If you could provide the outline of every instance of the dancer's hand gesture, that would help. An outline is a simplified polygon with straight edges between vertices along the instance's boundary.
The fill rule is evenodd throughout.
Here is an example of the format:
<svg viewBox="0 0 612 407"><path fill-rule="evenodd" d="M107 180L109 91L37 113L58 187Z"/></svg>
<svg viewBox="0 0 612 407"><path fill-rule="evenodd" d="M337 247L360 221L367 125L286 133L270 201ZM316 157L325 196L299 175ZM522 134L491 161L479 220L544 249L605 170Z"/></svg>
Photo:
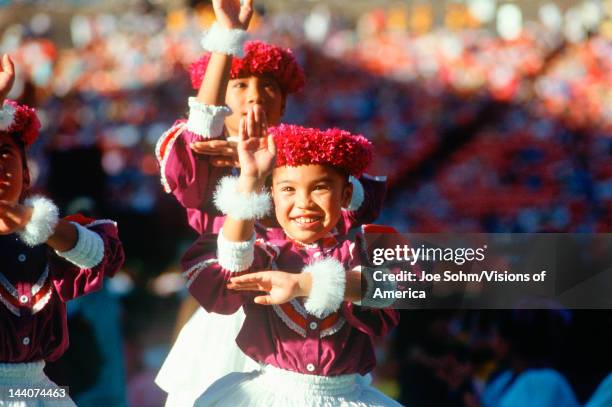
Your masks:
<svg viewBox="0 0 612 407"><path fill-rule="evenodd" d="M8 54L4 54L1 61L0 66L0 107L9 93L13 85L15 78L15 74L13 61Z"/></svg>
<svg viewBox="0 0 612 407"><path fill-rule="evenodd" d="M263 271L261 272L251 273L236 277L231 278L227 288L239 291L256 291L265 292L268 294L255 297L253 302L263 305L283 304L299 296L303 296L307 295L302 288L300 284L300 274L295 274L279 271Z"/></svg>
<svg viewBox="0 0 612 407"><path fill-rule="evenodd" d="M238 29L247 30L253 14L253 0L213 0L213 7L217 21L224 27L230 29Z"/></svg>
<svg viewBox="0 0 612 407"><path fill-rule="evenodd" d="M206 140L193 142L190 147L193 152L199 155L209 157L210 163L213 167L239 167L236 143L235 141L215 139L216 140Z"/></svg>
<svg viewBox="0 0 612 407"><path fill-rule="evenodd" d="M32 208L16 203L5 201L0 201L0 235L10 234L20 230L24 229L30 220L32 215Z"/></svg>
<svg viewBox="0 0 612 407"><path fill-rule="evenodd" d="M260 185L264 183L266 178L271 172L274 167L276 152L276 148L272 135L268 135L265 120L265 115L260 106L257 105L249 109L246 118L241 119L239 131L239 139L237 147L239 162L241 169L240 178L246 180L250 180Z"/></svg>

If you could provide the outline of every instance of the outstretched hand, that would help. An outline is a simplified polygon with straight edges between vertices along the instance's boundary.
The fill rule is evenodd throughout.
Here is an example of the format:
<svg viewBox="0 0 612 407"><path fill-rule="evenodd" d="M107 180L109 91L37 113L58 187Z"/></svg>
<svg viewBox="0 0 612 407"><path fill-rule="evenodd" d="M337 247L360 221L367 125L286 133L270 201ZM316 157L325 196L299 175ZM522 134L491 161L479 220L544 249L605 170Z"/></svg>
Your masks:
<svg viewBox="0 0 612 407"><path fill-rule="evenodd" d="M262 271L243 275L231 278L227 288L239 291L256 291L265 292L268 294L258 296L254 298L254 302L258 304L265 305L282 304L291 301L293 298L307 295L302 288L300 282L300 278L301 274L296 274L279 271Z"/></svg>
<svg viewBox="0 0 612 407"><path fill-rule="evenodd" d="M1 61L0 66L0 107L4 101L9 93L13 85L15 79L15 75L14 64L12 60L8 54L4 54Z"/></svg>
<svg viewBox="0 0 612 407"><path fill-rule="evenodd" d="M268 135L265 120L265 115L262 108L257 105L249 109L246 118L241 119L239 130L239 138L237 150L241 172L240 176L245 178L257 180L262 183L271 172L274 166L276 155L276 147L272 135Z"/></svg>
<svg viewBox="0 0 612 407"><path fill-rule="evenodd" d="M32 208L16 203L5 201L0 201L0 235L10 234L18 231L24 229L30 220L32 215Z"/></svg>
<svg viewBox="0 0 612 407"><path fill-rule="evenodd" d="M217 21L224 27L230 29L238 29L247 30L253 14L253 0L213 0L213 7Z"/></svg>
<svg viewBox="0 0 612 407"><path fill-rule="evenodd" d="M204 141L198 141L191 144L192 151L197 154L210 157L210 162L213 167L239 167L239 165L236 142L234 142L227 140L206 140Z"/></svg>

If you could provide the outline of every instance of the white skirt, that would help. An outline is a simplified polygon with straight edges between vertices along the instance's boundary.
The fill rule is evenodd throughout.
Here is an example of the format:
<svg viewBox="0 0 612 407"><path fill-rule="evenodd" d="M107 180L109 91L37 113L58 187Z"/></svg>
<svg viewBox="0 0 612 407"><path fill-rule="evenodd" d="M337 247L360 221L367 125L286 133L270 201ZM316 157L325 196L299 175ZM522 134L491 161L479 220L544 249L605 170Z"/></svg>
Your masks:
<svg viewBox="0 0 612 407"><path fill-rule="evenodd" d="M179 407L192 406L196 399L214 382L232 372L247 372L258 368L258 364L244 354L236 345L235 340L246 317L242 308L232 315L225 315L209 313L200 307L181 330L178 337L157 376L155 381L158 386L168 393L166 407Z"/></svg>
<svg viewBox="0 0 612 407"><path fill-rule="evenodd" d="M270 366L266 366L261 369L247 373L232 373L217 381L197 400L195 405L199 407L221 406L242 407L378 407L387 406L391 407L402 406L400 404L369 385L367 379L357 374L345 375L332 377L308 375L289 371Z"/></svg>
<svg viewBox="0 0 612 407"><path fill-rule="evenodd" d="M60 390L59 386L48 378L43 370L45 365L44 361L28 363L0 364L0 388L2 392L0 396L0 407L77 407L67 394L64 399L55 399L40 396L26 399L11 399L8 394L9 389L30 389L34 390L38 389L47 391Z"/></svg>

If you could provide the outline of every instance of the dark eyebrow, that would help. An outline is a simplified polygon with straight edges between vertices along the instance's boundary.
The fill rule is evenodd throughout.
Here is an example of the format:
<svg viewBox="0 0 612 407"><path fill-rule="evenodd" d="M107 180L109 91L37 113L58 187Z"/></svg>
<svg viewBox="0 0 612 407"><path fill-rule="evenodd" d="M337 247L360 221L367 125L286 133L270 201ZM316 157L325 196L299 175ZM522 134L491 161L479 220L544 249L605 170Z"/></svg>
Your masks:
<svg viewBox="0 0 612 407"><path fill-rule="evenodd" d="M313 183L317 183L324 182L333 183L333 178L328 176L324 176L326 177L323 177L314 181Z"/></svg>
<svg viewBox="0 0 612 407"><path fill-rule="evenodd" d="M282 180L275 183L277 185L284 184L288 184L293 183L293 181L287 180Z"/></svg>

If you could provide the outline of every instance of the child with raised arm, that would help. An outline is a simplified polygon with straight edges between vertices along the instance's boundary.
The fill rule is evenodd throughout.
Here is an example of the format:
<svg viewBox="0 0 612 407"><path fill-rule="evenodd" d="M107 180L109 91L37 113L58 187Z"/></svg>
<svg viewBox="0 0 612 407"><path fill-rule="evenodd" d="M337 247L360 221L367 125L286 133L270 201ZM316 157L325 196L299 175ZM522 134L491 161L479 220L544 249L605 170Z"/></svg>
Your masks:
<svg viewBox="0 0 612 407"><path fill-rule="evenodd" d="M45 362L57 360L68 347L68 333L65 302L101 288L105 276L112 276L123 264L124 254L115 223L109 220L94 220L78 215L59 219L58 208L48 199L37 195L24 200L30 181L25 150L36 140L40 126L35 110L5 98L14 82L14 67L10 58L4 54L0 74L0 248L2 254L2 267L0 271L0 389L0 406L75 406L65 390L60 388L43 373Z"/></svg>
<svg viewBox="0 0 612 407"><path fill-rule="evenodd" d="M324 131L296 126L283 125L270 129L271 135L267 136L265 126L257 126L249 115L242 122L238 147L241 172L239 177L226 177L220 181L215 197L216 206L227 216L219 233L215 256L214 244L195 246L185 257L184 267L187 271L189 291L207 311L230 314L243 307L246 319L236 341L244 353L263 367L248 373L233 373L217 381L196 401L197 406L394 406L400 405L368 385L361 377L374 369L375 360L372 336L385 336L398 322L398 312L385 308L389 303L369 303L367 307L360 304L361 292L360 266L368 264L363 235L358 233L351 238L335 229L342 216L341 209L351 200L352 186L348 181L349 175L359 176L371 160L371 145L365 138L336 129ZM267 215L273 206L283 236L263 237L255 233L255 221ZM266 178L271 174L271 200L265 186Z"/></svg>
<svg viewBox="0 0 612 407"><path fill-rule="evenodd" d="M291 51L260 41L247 41L246 31L252 14L252 1L246 1L240 6L238 1L214 1L213 5L217 21L204 38L203 46L209 52L191 66L190 71L193 87L198 90L198 95L189 99L190 112L187 120L178 120L158 141L156 153L160 166L162 184L166 192L172 193L181 205L186 208L189 224L199 233L217 233L225 217L212 205L212 195L216 184L222 177L237 172L236 143L227 139L237 137L240 120L251 111L252 119L258 127L264 122L271 125L279 124L285 109L288 95L300 91L305 83L304 74ZM250 370L254 364L226 337L235 337L245 317L241 311L229 316L210 314L199 308L182 329L156 379L156 383L169 394L166 406L192 405L194 399L214 381L229 372ZM350 227L374 221L378 217L386 189L386 177L363 176L360 181L351 177L354 188L353 198L343 214L338 230L346 233ZM256 224L259 233L270 235L280 232L272 217Z"/></svg>

